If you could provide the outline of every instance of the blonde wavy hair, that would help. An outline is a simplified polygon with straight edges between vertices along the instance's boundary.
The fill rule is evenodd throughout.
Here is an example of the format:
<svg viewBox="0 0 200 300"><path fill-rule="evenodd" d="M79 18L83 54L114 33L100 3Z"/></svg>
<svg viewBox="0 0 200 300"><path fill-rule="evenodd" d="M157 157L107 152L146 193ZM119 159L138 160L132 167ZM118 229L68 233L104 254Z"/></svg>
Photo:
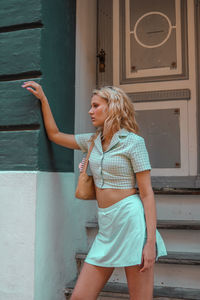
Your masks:
<svg viewBox="0 0 200 300"><path fill-rule="evenodd" d="M104 137L111 138L114 133L123 128L129 131L138 134L139 128L135 118L135 112L133 104L126 93L121 89L117 87L111 86L105 86L98 90L98 89L93 90L92 96L96 95L106 100L108 104L108 116L104 123L103 133L101 128L98 128L94 137L95 138L101 131L103 136Z"/></svg>

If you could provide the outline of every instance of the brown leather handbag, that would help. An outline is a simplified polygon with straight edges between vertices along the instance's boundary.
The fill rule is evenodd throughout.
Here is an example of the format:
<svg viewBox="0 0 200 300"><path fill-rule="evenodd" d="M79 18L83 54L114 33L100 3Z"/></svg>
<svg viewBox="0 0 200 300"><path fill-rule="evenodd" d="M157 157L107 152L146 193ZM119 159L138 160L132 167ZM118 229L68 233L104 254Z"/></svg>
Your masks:
<svg viewBox="0 0 200 300"><path fill-rule="evenodd" d="M90 176L86 173L88 165L90 155L92 150L94 146L94 141L92 142L85 160L84 166L82 171L79 176L75 194L75 197L79 199L86 200L91 200L96 199L96 194L94 182L93 177L94 176Z"/></svg>

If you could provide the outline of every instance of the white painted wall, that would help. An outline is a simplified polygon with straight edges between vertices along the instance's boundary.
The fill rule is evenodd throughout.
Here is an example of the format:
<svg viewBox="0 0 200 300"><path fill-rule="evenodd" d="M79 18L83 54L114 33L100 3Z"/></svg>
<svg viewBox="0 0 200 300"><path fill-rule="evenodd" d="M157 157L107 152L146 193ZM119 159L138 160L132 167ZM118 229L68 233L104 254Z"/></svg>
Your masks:
<svg viewBox="0 0 200 300"><path fill-rule="evenodd" d="M35 219L36 197L36 190L37 172L0 172L0 180L1 184L0 189L0 251L0 299L5 300L30 300L34 299L34 265L35 229Z"/></svg>
<svg viewBox="0 0 200 300"><path fill-rule="evenodd" d="M79 246L79 234L82 223L76 213L80 205L79 200L75 200L74 195L74 173L32 172L0 172L0 235L1 239L0 248L0 300L65 300L63 291L67 283L76 277L76 273L75 252Z"/></svg>

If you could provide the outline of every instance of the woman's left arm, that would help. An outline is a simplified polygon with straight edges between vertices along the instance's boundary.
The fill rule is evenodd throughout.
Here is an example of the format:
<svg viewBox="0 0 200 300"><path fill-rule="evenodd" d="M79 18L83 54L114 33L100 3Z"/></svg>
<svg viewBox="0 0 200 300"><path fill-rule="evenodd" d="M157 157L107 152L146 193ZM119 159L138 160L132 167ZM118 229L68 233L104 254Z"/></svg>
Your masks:
<svg viewBox="0 0 200 300"><path fill-rule="evenodd" d="M142 266L140 272L142 272L153 266L155 262L156 254L156 209L154 195L152 188L151 183L150 171L144 171L136 173L136 177L140 196L144 207L145 219L146 219L147 237L146 243L143 249L142 262Z"/></svg>

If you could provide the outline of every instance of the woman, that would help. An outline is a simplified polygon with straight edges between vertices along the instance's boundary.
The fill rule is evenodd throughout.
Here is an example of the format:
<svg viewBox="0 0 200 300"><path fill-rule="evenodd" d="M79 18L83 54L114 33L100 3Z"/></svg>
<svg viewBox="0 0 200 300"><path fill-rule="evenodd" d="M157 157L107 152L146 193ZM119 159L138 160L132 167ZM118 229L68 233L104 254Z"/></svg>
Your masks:
<svg viewBox="0 0 200 300"><path fill-rule="evenodd" d="M138 128L134 115L134 109L131 102L123 91L116 87L106 87L94 91L91 101L91 108L89 112L93 125L97 128L96 135L90 134L71 135L60 132L57 127L53 117L46 97L41 86L33 81L28 81L22 85L41 101L44 120L48 138L57 144L73 149L77 149L87 152L94 139L94 146L89 160L95 183L98 212L99 231L93 244L86 258L71 298L72 300L81 299L93 300L97 298L101 290L111 275L115 267L124 267L127 279L130 299L135 300L150 300L153 296L154 262L157 257L167 254L164 243L156 228L156 213L154 197L151 185L150 172L151 167L143 138L137 135ZM137 182L140 195L136 194L135 181Z"/></svg>

